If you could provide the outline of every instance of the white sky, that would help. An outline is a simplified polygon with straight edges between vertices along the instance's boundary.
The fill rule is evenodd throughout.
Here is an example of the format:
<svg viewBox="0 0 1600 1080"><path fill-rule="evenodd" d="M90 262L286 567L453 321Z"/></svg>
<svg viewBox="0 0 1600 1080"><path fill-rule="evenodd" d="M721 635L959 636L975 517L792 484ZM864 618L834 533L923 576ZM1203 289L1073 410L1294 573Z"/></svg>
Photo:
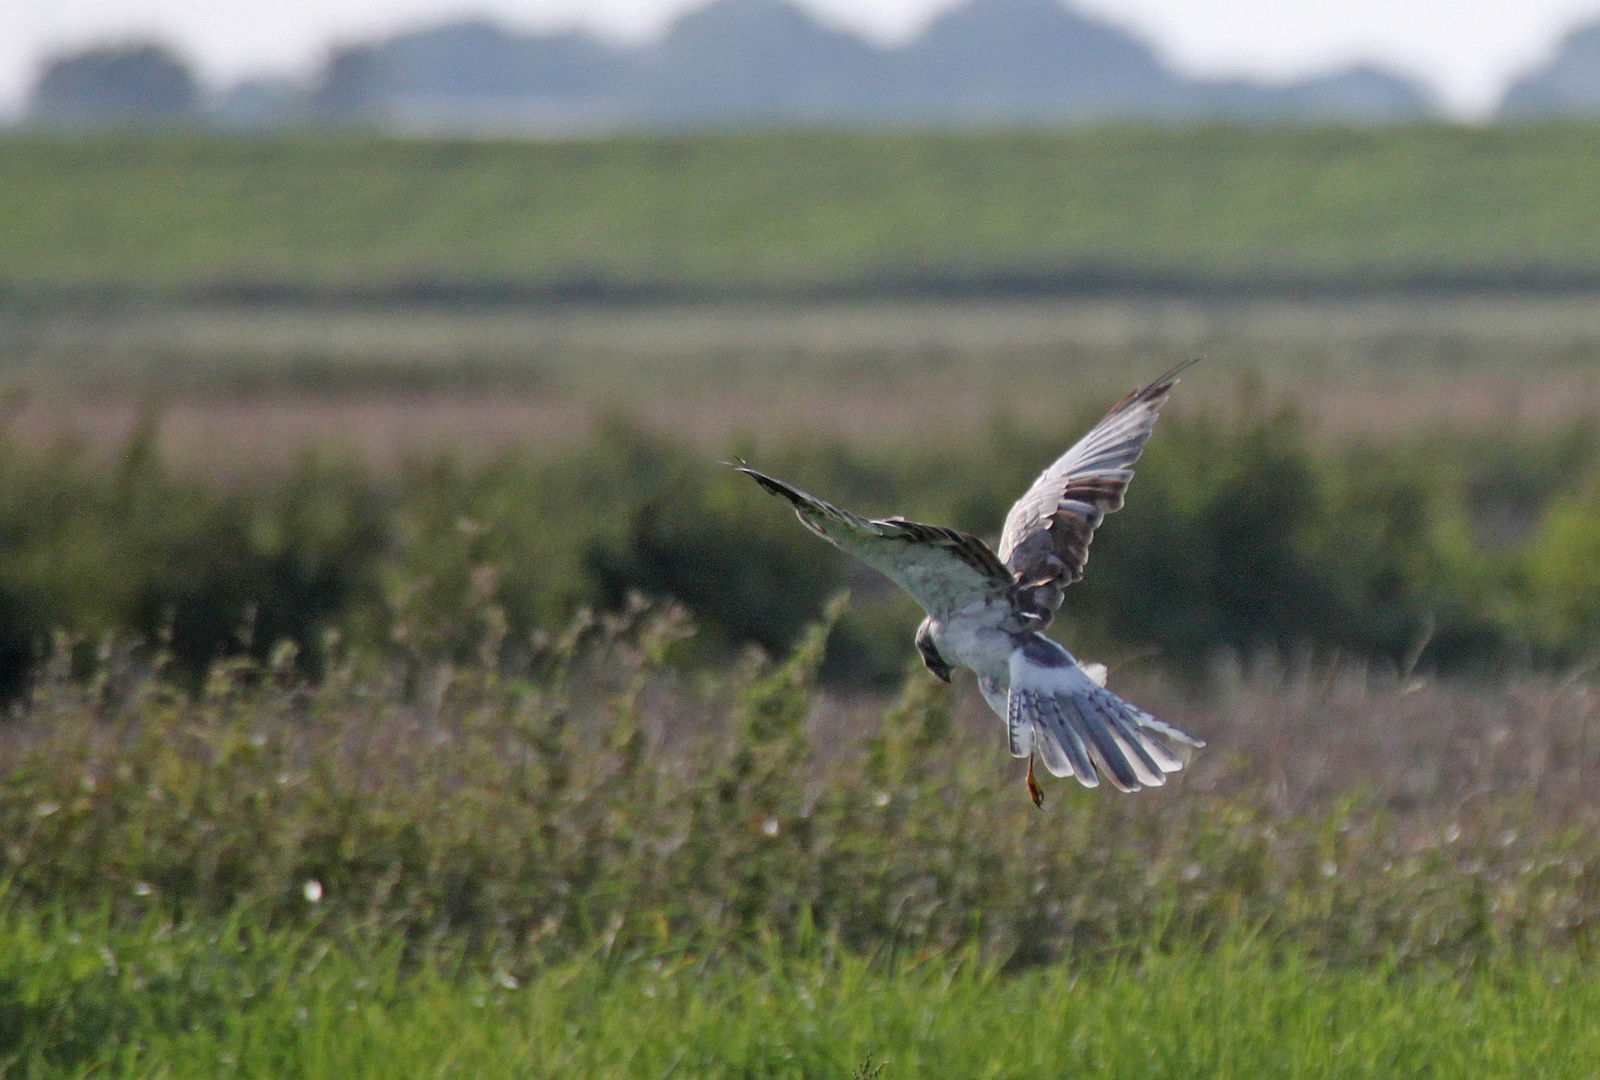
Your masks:
<svg viewBox="0 0 1600 1080"><path fill-rule="evenodd" d="M1185 73L1288 79L1358 60L1373 60L1422 78L1440 92L1453 112L1465 118L1482 116L1492 107L1509 79L1544 58L1563 33L1579 22L1600 19L1600 0L1077 0L1078 6L1141 33ZM704 0L0 0L0 114L16 111L44 55L107 40L154 36L178 47L217 85L252 73L308 73L331 41L361 37L466 15L487 14L517 28L538 30L583 25L623 42L648 39L678 14ZM955 0L800 0L826 19L884 41L901 40Z"/></svg>

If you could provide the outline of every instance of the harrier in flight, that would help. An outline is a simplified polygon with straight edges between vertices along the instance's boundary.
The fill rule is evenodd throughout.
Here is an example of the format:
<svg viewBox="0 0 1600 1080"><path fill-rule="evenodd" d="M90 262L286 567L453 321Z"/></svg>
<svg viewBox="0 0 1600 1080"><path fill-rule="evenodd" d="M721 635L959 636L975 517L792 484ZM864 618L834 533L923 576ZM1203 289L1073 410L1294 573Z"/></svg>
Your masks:
<svg viewBox="0 0 1600 1080"><path fill-rule="evenodd" d="M914 640L928 669L947 683L955 665L974 671L985 699L1007 726L1010 754L1029 758L1025 784L1036 806L1043 801L1033 768L1035 754L1054 776L1074 776L1087 788L1099 785L1101 774L1122 792L1158 785L1185 763L1166 743L1200 747L1205 744L1104 689L1105 671L1101 665L1084 665L1043 632L1061 605L1064 587L1081 578L1093 533L1107 513L1118 510L1159 411L1188 362L1125 397L1091 431L1047 468L1009 511L996 552L972 535L894 517L873 521L838 508L744 465L735 466L771 493L788 499L807 528L886 575L914 598L927 614Z"/></svg>

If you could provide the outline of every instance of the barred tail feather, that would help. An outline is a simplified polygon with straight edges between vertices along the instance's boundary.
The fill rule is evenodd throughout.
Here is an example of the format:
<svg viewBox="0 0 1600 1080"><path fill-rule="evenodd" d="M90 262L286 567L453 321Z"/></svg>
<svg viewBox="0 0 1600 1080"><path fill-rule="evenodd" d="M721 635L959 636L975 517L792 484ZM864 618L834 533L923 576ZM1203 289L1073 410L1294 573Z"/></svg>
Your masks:
<svg viewBox="0 0 1600 1080"><path fill-rule="evenodd" d="M1153 717L1135 706L1130 706L1140 727L1154 732L1164 737L1197 749L1206 747L1205 742Z"/></svg>
<svg viewBox="0 0 1600 1080"><path fill-rule="evenodd" d="M1007 711L1008 750L1013 757L1026 757L1042 747L1037 744L1047 740L1036 740L1037 726L1032 712L1018 695L1012 694L1008 696Z"/></svg>
<svg viewBox="0 0 1600 1080"><path fill-rule="evenodd" d="M1058 699L1046 698L1040 701L1045 721L1039 725L1038 742L1046 769L1054 776L1074 776L1087 787L1098 787L1099 774L1092 761L1089 750L1079 732L1068 720L1066 711Z"/></svg>
<svg viewBox="0 0 1600 1080"><path fill-rule="evenodd" d="M1181 770L1184 762L1161 741L1162 737L1196 747L1204 743L1163 723L1099 685L1061 647L1038 636L1012 653L1008 717L1013 732L1020 723L1032 721L1034 746L1048 771L1057 776L1073 776L1086 786L1097 786L1102 775L1118 790L1133 791L1164 784L1166 774Z"/></svg>

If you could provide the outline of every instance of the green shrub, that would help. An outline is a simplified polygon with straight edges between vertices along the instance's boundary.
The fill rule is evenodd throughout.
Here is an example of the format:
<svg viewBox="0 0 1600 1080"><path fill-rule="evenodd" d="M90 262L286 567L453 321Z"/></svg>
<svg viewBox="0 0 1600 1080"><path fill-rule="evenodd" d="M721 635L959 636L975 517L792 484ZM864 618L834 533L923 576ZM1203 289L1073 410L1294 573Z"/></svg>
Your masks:
<svg viewBox="0 0 1600 1080"><path fill-rule="evenodd" d="M183 477L161 464L146 432L110 467L68 447L43 455L0 441L0 690L15 695L57 631L85 642L137 639L170 655L172 672L193 684L218 657L244 654L263 661L280 641L293 643L304 671L319 671L326 635L423 663L469 656L481 628L462 613L498 620L513 639L561 627L579 607L619 611L634 592L684 605L703 631L679 658L718 664L752 643L772 656L787 650L830 594L848 581L856 598L834 637L823 670L830 682L892 687L907 656L916 612L906 597L797 526L789 512L731 469L618 419L584 443L553 454L510 453L474 463L439 455L384 473L309 457L288 472L226 487ZM1200 673L1218 652L1339 652L1400 663L1421 649L1423 665L1459 670L1504 664L1565 664L1588 653L1600 632L1600 596L1584 541L1597 468L1589 432L1496 441L1434 437L1379 447L1311 444L1294 416L1246 412L1237 418L1169 417L1143 459L1126 508L1101 526L1085 580L1069 591L1060 626L1075 646L1117 652L1154 650L1168 665ZM758 463L829 500L866 513L895 513L995 536L1012 498L1094 418L1083 416L1050 433L997 425L972 445L868 454L825 443L777 448Z"/></svg>

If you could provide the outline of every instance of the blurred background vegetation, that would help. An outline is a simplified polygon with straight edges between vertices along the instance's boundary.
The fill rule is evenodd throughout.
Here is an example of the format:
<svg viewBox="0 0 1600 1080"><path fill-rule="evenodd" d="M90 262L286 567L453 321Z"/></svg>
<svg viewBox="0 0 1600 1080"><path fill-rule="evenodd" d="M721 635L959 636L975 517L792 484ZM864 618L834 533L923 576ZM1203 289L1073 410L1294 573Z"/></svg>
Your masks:
<svg viewBox="0 0 1600 1080"><path fill-rule="evenodd" d="M1071 132L685 135L528 143L122 133L0 142L0 916L19 956L89 938L210 971L230 934L340 952L362 971L460 966L440 991L458 996L571 970L744 971L847 954L891 963L977 963L997 978L1060 960L1104 973L1163 953L1207 963L1246 930L1273 955L1355 972L1514 971L1530 956L1591 960L1597 901L1593 666L1600 658L1600 204L1591 166L1600 129L1572 124L1508 129L1099 128ZM1079 654L1109 662L1116 687L1211 743L1170 788L1123 801L1058 785L1034 812L971 685L942 688L916 666L911 602L819 541L725 462L743 459L851 508L996 534L1012 500L1126 390L1196 355L1054 631ZM115 972L39 977L0 966L0 1059L102 1064L176 1022ZM174 1015L245 1016L253 1007L160 982Z"/></svg>
<svg viewBox="0 0 1600 1080"><path fill-rule="evenodd" d="M909 651L910 602L817 541L745 480L693 446L615 418L573 444L473 459L440 454L386 468L310 455L279 471L227 483L185 474L160 459L156 415L107 461L85 448L7 446L0 474L0 586L6 685L19 689L57 631L79 633L86 644L129 636L167 644L182 670L197 674L228 654L264 656L286 639L315 671L325 636L418 656L460 654L462 610L474 599L498 605L517 638L559 627L579 609L619 610L633 592L683 603L701 628L700 660L726 660L747 644L780 655L835 590L853 587L856 601L835 638L828 673L847 685L894 681ZM1072 592L1063 629L1075 646L1119 656L1149 650L1170 666L1198 673L1219 653L1340 652L1455 671L1564 666L1586 658L1600 624L1593 556L1600 531L1595 432L1580 424L1537 435L1410 436L1381 445L1327 446L1308 439L1296 412L1248 406L1229 417L1198 413L1168 417L1141 466L1135 496L1096 543L1091 572ZM948 523L991 537L1034 471L1096 416L1084 408L1053 431L1025 431L997 421L965 442L861 449L835 440L783 441L759 451L762 465L850 506Z"/></svg>
<svg viewBox="0 0 1600 1080"><path fill-rule="evenodd" d="M856 590L825 669L841 685L882 685L898 676L911 612L903 600L844 564L717 462L742 455L857 510L915 516L994 536L1011 498L1125 389L1188 355L1203 355L1152 444L1127 509L1107 526L1064 622L1074 645L1200 671L1220 651L1337 652L1458 671L1572 665L1597 643L1595 415L1600 321L1585 297L1597 272L1592 126L1500 128L1106 128L1014 134L746 134L510 143L301 136L251 140L151 133L1 140L0 370L9 385L0 448L0 680L16 692L56 633L167 642L182 671L291 640L314 672L327 634L386 650L451 649L463 596L486 591L519 637L561 625L579 608L616 609L633 592L682 602L701 626L701 663L753 644L777 655L839 586Z"/></svg>
<svg viewBox="0 0 1600 1080"><path fill-rule="evenodd" d="M526 299L1104 292L1193 294L1320 290L1341 293L1594 286L1600 271L1590 240L1599 224L1593 162L1600 136L1591 124L1552 122L1514 127L1134 127L976 132L758 132L544 141L398 140L373 136L244 138L113 133L76 140L18 134L0 142L0 180L11 195L0 209L0 296L14 306L53 298L464 302Z"/></svg>
<svg viewBox="0 0 1600 1080"><path fill-rule="evenodd" d="M223 86L162 42L104 41L46 58L18 122L0 131L0 1075L877 1076L868 1054L887 1050L889 1075L1031 1075L1069 1060L1084 1075L1580 1075L1593 1067L1600 884L1600 128L1600 23L1579 27L1503 89L1492 122L1453 124L1427 85L1370 63L1278 83L1185 75L1142 37L1051 0L959 2L893 46L860 38L782 0L716 0L636 46L470 18L333 43L317 66ZM1164 789L1126 798L1057 783L1035 810L971 680L936 683L914 656L912 602L817 539L726 462L745 460L851 509L951 525L993 539L1013 498L1127 390L1193 356L1119 513L1108 519L1052 633L1109 669L1114 688L1208 743Z"/></svg>

